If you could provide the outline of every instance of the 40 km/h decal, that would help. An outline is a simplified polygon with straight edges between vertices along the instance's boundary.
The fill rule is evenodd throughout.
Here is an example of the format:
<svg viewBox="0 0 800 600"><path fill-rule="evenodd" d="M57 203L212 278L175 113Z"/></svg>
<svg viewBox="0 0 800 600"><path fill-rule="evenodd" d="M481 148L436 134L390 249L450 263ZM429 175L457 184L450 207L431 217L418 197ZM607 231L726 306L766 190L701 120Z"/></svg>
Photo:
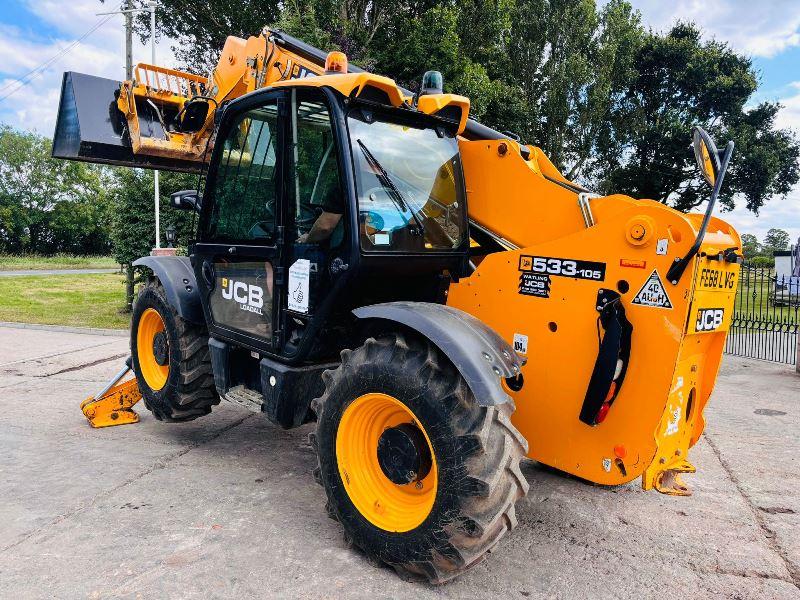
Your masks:
<svg viewBox="0 0 800 600"><path fill-rule="evenodd" d="M632 304L645 306L671 309L673 306L668 296L665 288L656 270L654 269L632 301Z"/></svg>

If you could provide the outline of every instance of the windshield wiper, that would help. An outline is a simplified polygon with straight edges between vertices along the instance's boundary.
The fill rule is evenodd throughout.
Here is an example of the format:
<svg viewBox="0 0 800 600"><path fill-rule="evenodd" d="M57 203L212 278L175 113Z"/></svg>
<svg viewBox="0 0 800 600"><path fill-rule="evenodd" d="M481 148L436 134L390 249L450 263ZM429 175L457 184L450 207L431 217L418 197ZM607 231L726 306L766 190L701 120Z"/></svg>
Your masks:
<svg viewBox="0 0 800 600"><path fill-rule="evenodd" d="M391 178L388 173L376 158L361 140L357 138L357 142L362 152L370 165L376 172L376 174L381 183L388 192L390 197L398 209L401 213L410 212L412 217L415 221L421 233L425 233L425 228L422 221L404 197L402 193Z"/></svg>

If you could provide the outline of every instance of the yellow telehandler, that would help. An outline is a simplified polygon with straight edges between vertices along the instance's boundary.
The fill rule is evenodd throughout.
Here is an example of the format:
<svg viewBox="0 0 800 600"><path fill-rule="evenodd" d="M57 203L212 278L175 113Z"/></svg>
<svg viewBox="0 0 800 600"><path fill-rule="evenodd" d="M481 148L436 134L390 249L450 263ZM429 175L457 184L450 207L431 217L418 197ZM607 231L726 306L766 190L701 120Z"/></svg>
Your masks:
<svg viewBox="0 0 800 600"><path fill-rule="evenodd" d="M95 427L138 420L131 408L140 395L157 420L187 421L207 414L223 399L241 404L287 429L316 421L311 441L319 461L314 476L326 491L328 511L353 543L378 560L436 583L448 580L480 561L516 523L515 504L529 490L519 462L526 457L595 483L617 486L640 477L644 488L682 496L690 492L677 474L695 471L687 456L704 429L703 411L714 385L732 312L741 256L739 234L712 213L734 145L719 151L703 129L695 129L694 147L700 168L712 189L705 215L683 214L655 201L616 195L600 197L565 179L540 150L470 120L468 98L444 93L440 74L427 71L418 94L409 92L388 79L350 66L342 52L325 53L281 32L265 29L258 37L228 38L218 64L208 78L150 65L138 65L133 81L118 82L76 73L64 74L53 155L68 159L205 173L204 189L173 193L171 205L200 215L187 257L148 256L133 263L150 271L134 305L131 329L131 364L135 378L84 401L84 412Z"/></svg>

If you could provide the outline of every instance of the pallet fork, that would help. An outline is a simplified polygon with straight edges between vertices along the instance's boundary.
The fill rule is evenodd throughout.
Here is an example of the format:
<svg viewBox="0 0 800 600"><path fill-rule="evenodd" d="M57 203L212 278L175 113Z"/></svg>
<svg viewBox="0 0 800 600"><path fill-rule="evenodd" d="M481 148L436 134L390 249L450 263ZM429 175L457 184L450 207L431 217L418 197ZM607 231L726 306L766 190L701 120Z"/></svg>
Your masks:
<svg viewBox="0 0 800 600"><path fill-rule="evenodd" d="M132 408L142 397L135 377L119 384L122 379L131 369L132 360L129 356L122 370L110 380L108 384L97 394L86 399L81 404L81 410L93 428L98 428L135 423L139 421L139 416Z"/></svg>

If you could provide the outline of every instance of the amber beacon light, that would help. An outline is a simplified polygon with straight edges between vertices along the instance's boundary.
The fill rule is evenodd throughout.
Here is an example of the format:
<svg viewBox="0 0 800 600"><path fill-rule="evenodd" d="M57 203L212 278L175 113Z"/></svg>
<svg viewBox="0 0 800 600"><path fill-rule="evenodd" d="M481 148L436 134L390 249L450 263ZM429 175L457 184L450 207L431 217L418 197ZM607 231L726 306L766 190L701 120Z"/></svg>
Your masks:
<svg viewBox="0 0 800 600"><path fill-rule="evenodd" d="M333 51L327 54L325 62L325 70L326 74L342 73L343 74L348 72L348 61L347 57L343 52L337 51Z"/></svg>

